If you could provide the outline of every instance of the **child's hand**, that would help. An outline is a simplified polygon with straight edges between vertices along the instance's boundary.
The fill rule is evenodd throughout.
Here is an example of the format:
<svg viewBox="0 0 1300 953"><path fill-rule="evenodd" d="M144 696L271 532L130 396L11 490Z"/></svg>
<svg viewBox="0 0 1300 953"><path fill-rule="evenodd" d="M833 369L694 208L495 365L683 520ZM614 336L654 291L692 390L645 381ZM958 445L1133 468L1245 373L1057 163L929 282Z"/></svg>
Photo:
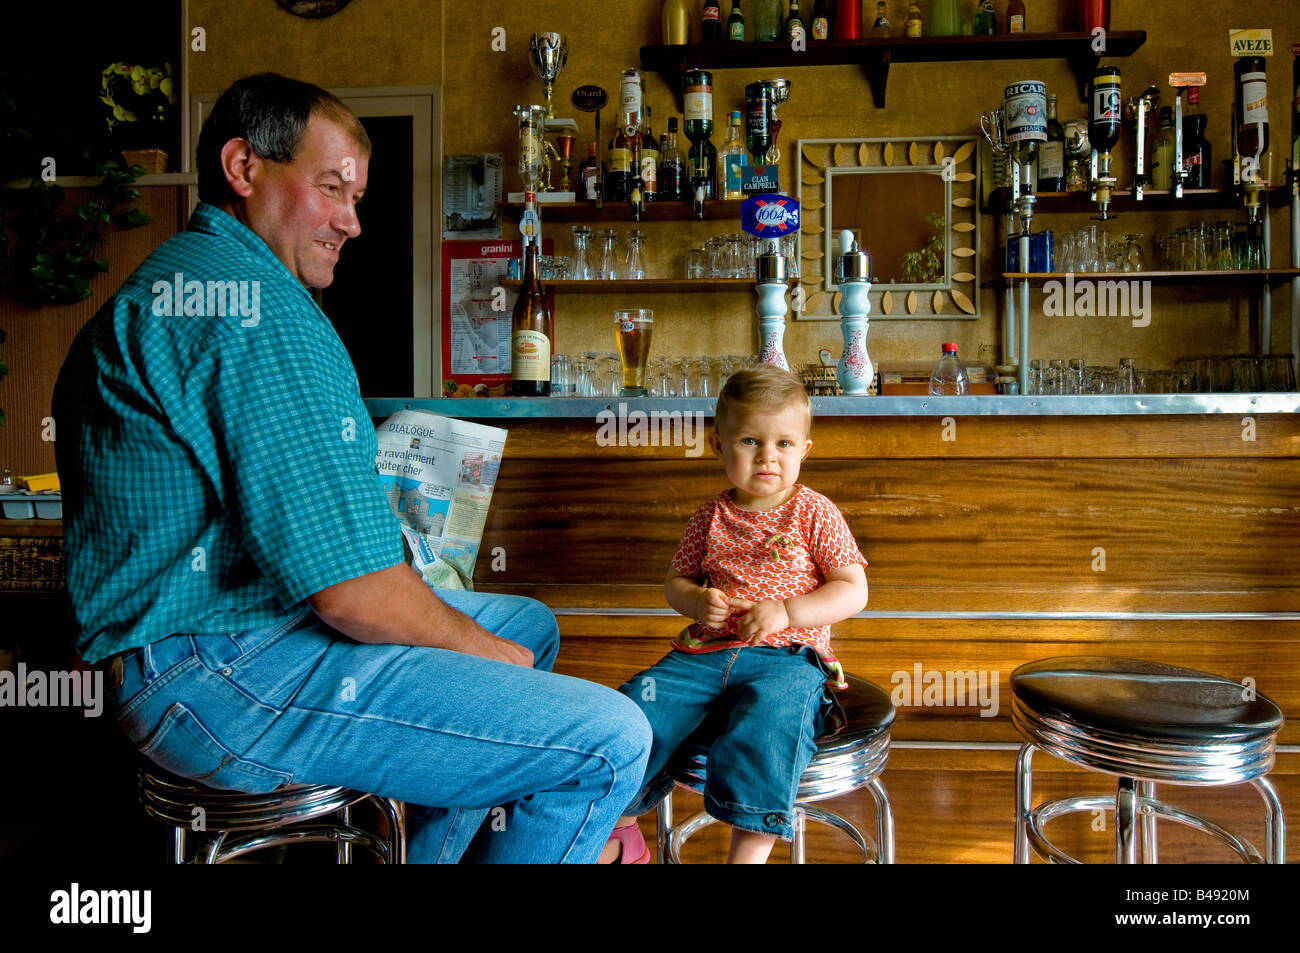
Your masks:
<svg viewBox="0 0 1300 953"><path fill-rule="evenodd" d="M723 626L736 608L748 608L749 604L728 596L720 589L709 587L702 587L699 592L695 617L697 621L710 627L717 628Z"/></svg>
<svg viewBox="0 0 1300 953"><path fill-rule="evenodd" d="M738 622L737 630L739 637L748 641L751 645L758 643L764 636L776 634L791 626L788 614L783 601L766 599L755 604Z"/></svg>

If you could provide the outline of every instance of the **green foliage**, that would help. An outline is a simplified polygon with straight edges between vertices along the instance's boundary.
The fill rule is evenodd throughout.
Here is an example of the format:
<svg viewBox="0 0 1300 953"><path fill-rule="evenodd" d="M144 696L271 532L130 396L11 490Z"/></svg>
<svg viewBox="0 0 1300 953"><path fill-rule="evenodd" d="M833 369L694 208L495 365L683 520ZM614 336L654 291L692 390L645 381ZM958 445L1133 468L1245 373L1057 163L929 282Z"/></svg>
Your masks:
<svg viewBox="0 0 1300 953"><path fill-rule="evenodd" d="M109 269L107 260L98 253L106 241L105 228L115 222L120 227L133 227L150 222L149 216L136 207L123 208L141 194L130 184L147 171L139 165L124 170L116 160L99 162L94 172L105 177L95 193L67 213L61 212L65 189L34 177L29 188L6 196L6 204L20 210L13 222L19 248L11 292L34 307L44 304L67 304L82 300L90 295L90 278Z"/></svg>
<svg viewBox="0 0 1300 953"><path fill-rule="evenodd" d="M171 63L166 63L161 67L146 67L119 62L111 64L102 71L100 99L107 109L106 121L110 132L120 123L136 122L140 120L137 111L151 121L166 122L177 102Z"/></svg>
<svg viewBox="0 0 1300 953"><path fill-rule="evenodd" d="M931 225L934 230L923 248L917 251L905 253L903 257L903 278L905 283L928 284L935 283L941 280L943 275L943 257L945 253L945 220L942 214L935 213L925 216L925 222Z"/></svg>

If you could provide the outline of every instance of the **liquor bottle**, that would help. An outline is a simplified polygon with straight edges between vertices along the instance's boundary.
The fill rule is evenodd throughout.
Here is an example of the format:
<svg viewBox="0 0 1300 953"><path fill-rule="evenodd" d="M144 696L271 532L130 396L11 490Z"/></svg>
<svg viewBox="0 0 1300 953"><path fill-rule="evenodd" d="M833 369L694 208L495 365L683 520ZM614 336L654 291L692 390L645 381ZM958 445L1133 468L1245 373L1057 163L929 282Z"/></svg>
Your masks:
<svg viewBox="0 0 1300 953"><path fill-rule="evenodd" d="M719 168L718 173L718 180L723 189L723 199L744 199L741 183L741 170L748 165L748 151L744 140L741 135L741 111L732 111L729 115L729 123L728 136L723 145L718 151Z"/></svg>
<svg viewBox="0 0 1300 953"><path fill-rule="evenodd" d="M799 10L799 0L790 0L789 7L789 12L783 27L783 35L787 41L793 41L797 39L804 39L806 27Z"/></svg>
<svg viewBox="0 0 1300 953"><path fill-rule="evenodd" d="M826 12L825 0L816 0L813 10L811 29L811 35L813 40L825 40L829 38L829 22Z"/></svg>
<svg viewBox="0 0 1300 953"><path fill-rule="evenodd" d="M836 0L834 12L833 35L834 39L857 39L861 37L862 19L862 13L861 0Z"/></svg>
<svg viewBox="0 0 1300 953"><path fill-rule="evenodd" d="M663 136L660 146L660 164L657 174L658 201L685 201L688 197L686 190L687 180L684 156L678 147L677 138L678 121L676 116L668 118L668 130Z"/></svg>
<svg viewBox="0 0 1300 953"><path fill-rule="evenodd" d="M596 191L598 180L598 163L596 157L596 143L591 141L588 145L588 157L578 165L578 180L581 184L580 193L581 198L593 202L597 199Z"/></svg>
<svg viewBox="0 0 1300 953"><path fill-rule="evenodd" d="M720 0L704 0L702 11L702 38L704 43L709 44L719 43L721 39Z"/></svg>
<svg viewBox="0 0 1300 953"><path fill-rule="evenodd" d="M981 0L977 14L974 21L973 30L973 35L994 35L997 31L996 13L994 9L992 0Z"/></svg>
<svg viewBox="0 0 1300 953"><path fill-rule="evenodd" d="M1194 189L1210 188L1210 180L1212 172L1212 150L1205 133L1208 117L1199 106L1200 87L1188 87L1188 112L1183 118L1183 166L1185 174L1184 187Z"/></svg>
<svg viewBox="0 0 1300 953"><path fill-rule="evenodd" d="M687 169L697 218L703 218L705 200L717 198L716 169L716 149L710 141L713 125L713 86L711 73L694 68L683 74L683 95L685 115L684 131L692 144L688 153Z"/></svg>
<svg viewBox="0 0 1300 953"><path fill-rule="evenodd" d="M727 24L727 37L729 42L745 42L745 23L743 14L740 8L740 0L732 0L731 12Z"/></svg>
<svg viewBox="0 0 1300 953"><path fill-rule="evenodd" d="M874 37L887 37L891 35L891 23L887 16L886 3L882 0L878 0L877 5L877 14L871 29L871 35Z"/></svg>
<svg viewBox="0 0 1300 953"><path fill-rule="evenodd" d="M1237 153L1244 159L1254 159L1255 176L1249 177L1243 172L1242 181L1262 180L1264 176L1262 157L1269 150L1269 125L1267 87L1264 57L1243 57L1237 59L1233 69L1236 82L1235 132Z"/></svg>
<svg viewBox="0 0 1300 953"><path fill-rule="evenodd" d="M1022 33L1026 32L1026 10L1024 0L1010 0L1007 9L1007 30L1008 34Z"/></svg>
<svg viewBox="0 0 1300 953"><path fill-rule="evenodd" d="M657 173L660 157L658 142L651 129L651 107L647 104L643 109L644 117L640 131L641 151L641 177L644 201L648 202L655 201L657 197Z"/></svg>
<svg viewBox="0 0 1300 953"><path fill-rule="evenodd" d="M689 43L689 25L692 15L692 8L689 0L665 0L662 11L663 45L685 45Z"/></svg>
<svg viewBox="0 0 1300 953"><path fill-rule="evenodd" d="M1154 144L1151 173L1153 189L1168 190L1172 188L1172 167L1174 155L1175 137L1173 126L1173 111L1171 106L1160 107L1159 129Z"/></svg>
<svg viewBox="0 0 1300 953"><path fill-rule="evenodd" d="M1057 117L1057 94L1048 94L1046 98L1047 106L1047 140L1039 145L1037 163L1038 161L1036 192L1065 192L1065 140L1063 128Z"/></svg>
<svg viewBox="0 0 1300 953"><path fill-rule="evenodd" d="M620 95L620 124L616 141L621 142L626 150L625 169L625 193L621 199L632 203L634 220L639 220L641 207L644 201L641 184L640 149L641 144L639 132L643 118L643 82L639 69L629 68L623 71ZM613 171L610 178L615 178L618 171Z"/></svg>
<svg viewBox="0 0 1300 953"><path fill-rule="evenodd" d="M512 314L511 349L511 394L517 397L545 397L550 395L550 376L553 329L552 316L547 305L545 290L539 276L539 246L534 243L525 246L523 279Z"/></svg>
<svg viewBox="0 0 1300 953"><path fill-rule="evenodd" d="M628 200L629 194L630 165L631 149L628 139L621 126L609 142L609 170L605 180L604 200L608 202L624 202Z"/></svg>
<svg viewBox="0 0 1300 953"><path fill-rule="evenodd" d="M919 7L916 2L911 2L909 6L907 18L905 25L905 35L910 38L920 38L923 34L923 28L921 15Z"/></svg>
<svg viewBox="0 0 1300 953"><path fill-rule="evenodd" d="M774 42L781 34L781 0L755 0L755 42Z"/></svg>

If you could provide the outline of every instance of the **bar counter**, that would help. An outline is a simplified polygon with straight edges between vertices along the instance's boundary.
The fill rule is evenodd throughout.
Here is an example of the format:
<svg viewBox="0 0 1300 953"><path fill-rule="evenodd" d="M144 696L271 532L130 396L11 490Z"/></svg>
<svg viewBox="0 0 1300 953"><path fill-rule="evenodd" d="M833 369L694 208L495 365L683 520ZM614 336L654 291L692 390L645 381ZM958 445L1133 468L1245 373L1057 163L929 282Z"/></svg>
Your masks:
<svg viewBox="0 0 1300 953"><path fill-rule="evenodd" d="M916 686L909 703L899 706L885 782L896 805L899 861L1011 860L1016 732L1010 722L1009 673L1022 663L1063 655L1107 655L1146 659L1213 672L1247 684L1276 701L1288 717L1274 774L1287 813L1300 817L1300 527L1300 394L1289 393L1041 397L833 397L815 399L814 444L799 479L839 505L867 558L870 601L864 612L834 627L833 645L847 670L892 692ZM697 504L728 487L702 436L713 399L556 399L370 400L374 418L411 406L506 428L509 434L474 576L477 589L533 595L554 609L563 635L557 670L615 687L660 657L684 622L664 602L662 584L681 533ZM1258 845L1263 835L1257 796L1248 787L1189 790L1188 807L1233 820ZM983 702L926 704L919 683L934 672L986 673L991 694ZM1110 781L1059 764L1044 765L1041 796L1107 792ZM1171 831L1161 860L1226 861L1214 845ZM1091 861L1113 857L1114 832L1092 832L1083 825L1062 847ZM636 410L657 422L662 441L632 438ZM673 431L672 414L692 421L690 431Z"/></svg>

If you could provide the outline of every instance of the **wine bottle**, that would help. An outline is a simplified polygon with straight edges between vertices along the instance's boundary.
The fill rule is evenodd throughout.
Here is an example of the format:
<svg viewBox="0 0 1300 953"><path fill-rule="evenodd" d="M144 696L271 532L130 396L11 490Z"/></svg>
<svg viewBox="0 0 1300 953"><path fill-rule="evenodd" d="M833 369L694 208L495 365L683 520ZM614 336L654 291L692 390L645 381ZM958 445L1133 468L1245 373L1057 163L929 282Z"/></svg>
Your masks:
<svg viewBox="0 0 1300 953"><path fill-rule="evenodd" d="M531 242L524 249L524 275L512 314L511 351L511 394L517 397L545 397L550 395L551 355L553 342L553 322L539 274L539 245Z"/></svg>

